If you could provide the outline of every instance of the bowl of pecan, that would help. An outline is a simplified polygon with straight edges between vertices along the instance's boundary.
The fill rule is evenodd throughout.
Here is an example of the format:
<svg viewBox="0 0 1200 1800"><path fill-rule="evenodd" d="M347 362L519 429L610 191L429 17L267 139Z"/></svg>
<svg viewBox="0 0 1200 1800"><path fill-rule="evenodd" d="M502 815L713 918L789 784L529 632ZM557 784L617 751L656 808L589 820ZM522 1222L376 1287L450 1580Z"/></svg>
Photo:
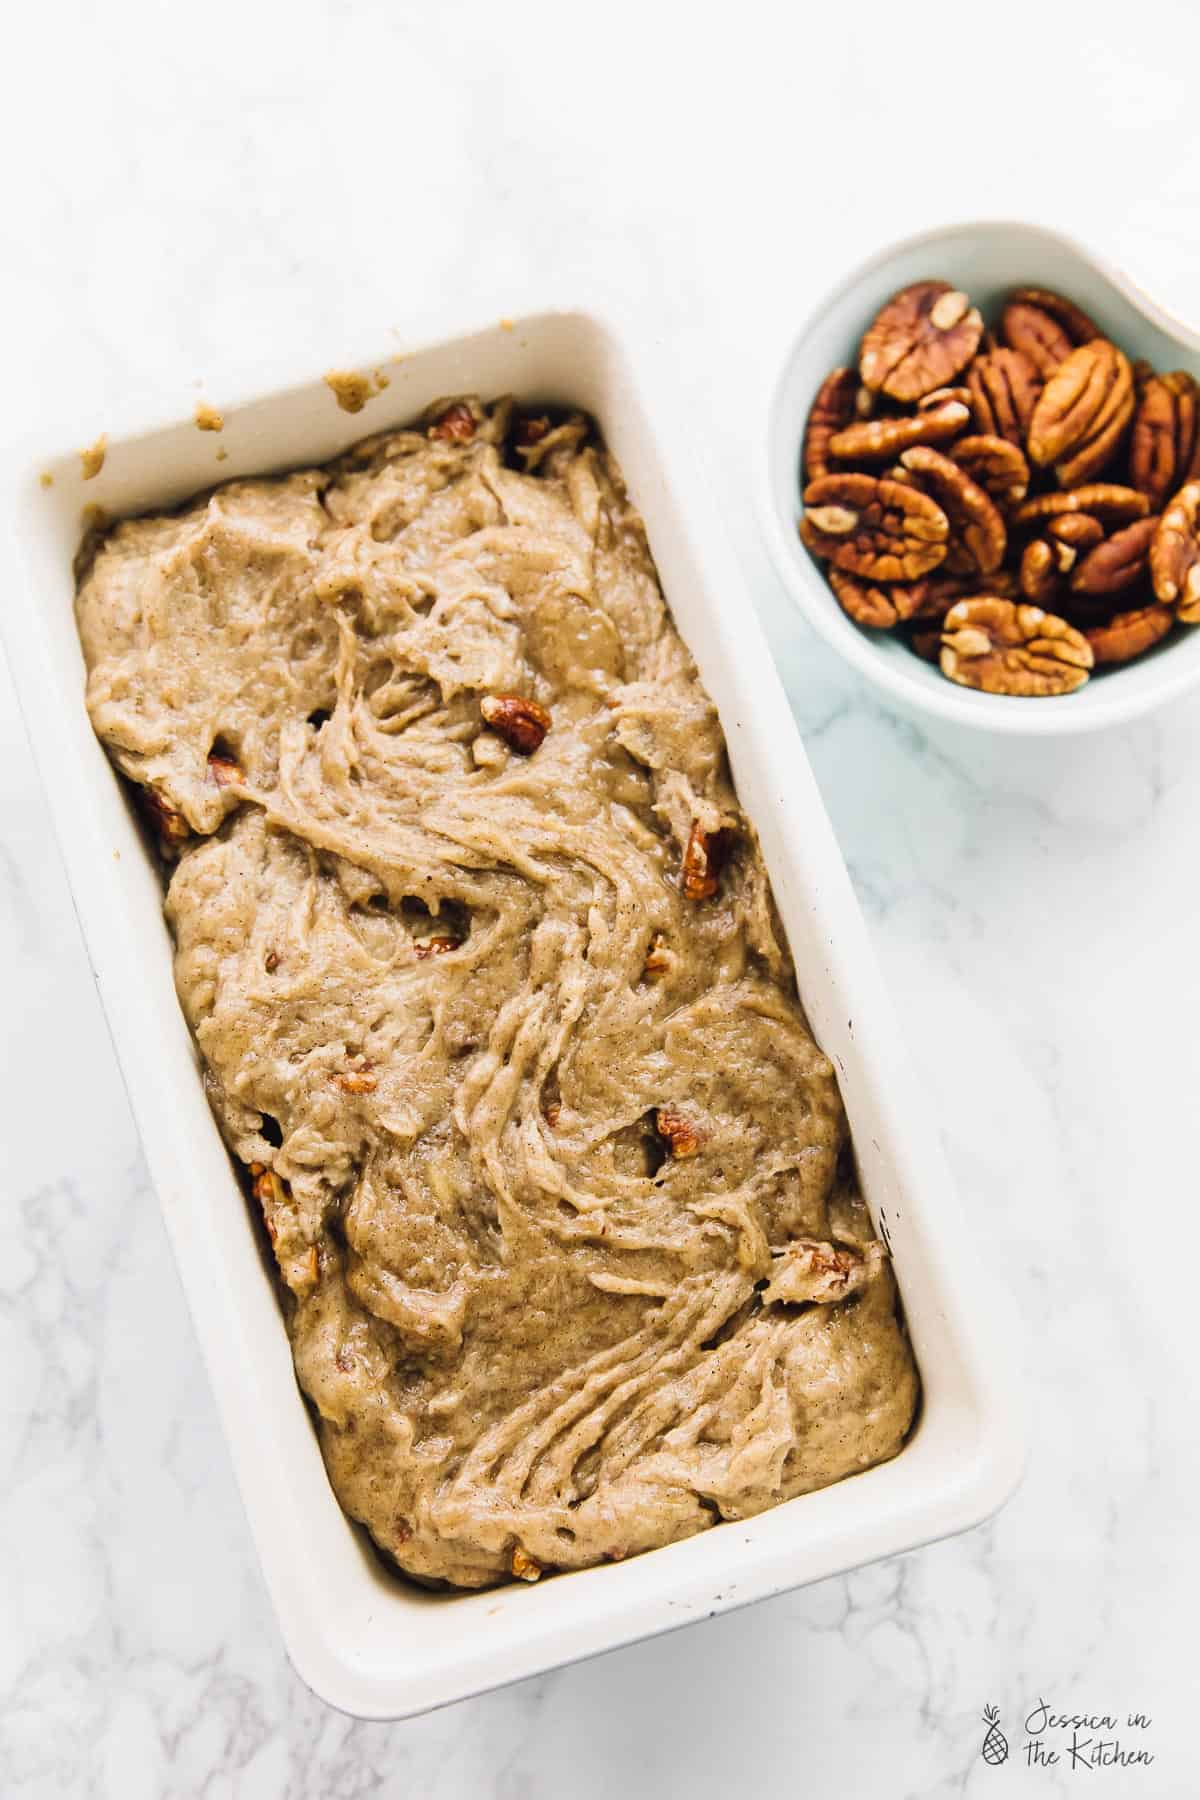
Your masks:
<svg viewBox="0 0 1200 1800"><path fill-rule="evenodd" d="M1130 719L1200 681L1200 539L1200 339L1082 247L1054 232L1023 224L983 223L928 232L878 256L845 280L794 341L770 403L764 515L773 557L788 590L821 636L874 683L907 707L990 730L1054 736Z"/></svg>

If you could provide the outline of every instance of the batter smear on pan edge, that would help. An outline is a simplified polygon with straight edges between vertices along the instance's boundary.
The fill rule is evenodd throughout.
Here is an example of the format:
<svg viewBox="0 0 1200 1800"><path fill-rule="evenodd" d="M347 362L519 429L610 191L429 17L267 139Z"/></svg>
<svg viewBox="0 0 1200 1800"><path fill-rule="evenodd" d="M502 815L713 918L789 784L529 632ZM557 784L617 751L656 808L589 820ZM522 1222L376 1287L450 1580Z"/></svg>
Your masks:
<svg viewBox="0 0 1200 1800"><path fill-rule="evenodd" d="M179 996L201 1052L212 1109L261 1206L281 1273L297 1376L317 1411L323 1454L340 1503L411 1576L469 1586L623 1558L830 1483L899 1451L918 1390L888 1263L853 1186L834 1071L808 1032L752 825L737 807L716 715L668 615L638 515L587 419L533 416L470 399L439 403L421 428L370 439L325 469L230 484L172 514L120 523L96 547L77 596L92 721L119 770L137 785L172 870L166 900Z"/></svg>

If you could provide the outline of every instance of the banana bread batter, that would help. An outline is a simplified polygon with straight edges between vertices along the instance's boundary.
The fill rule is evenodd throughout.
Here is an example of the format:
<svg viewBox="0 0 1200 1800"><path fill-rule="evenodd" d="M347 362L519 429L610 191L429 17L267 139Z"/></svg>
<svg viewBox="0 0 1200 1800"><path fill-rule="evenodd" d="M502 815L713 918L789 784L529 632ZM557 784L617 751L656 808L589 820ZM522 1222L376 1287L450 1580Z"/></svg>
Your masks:
<svg viewBox="0 0 1200 1800"><path fill-rule="evenodd" d="M344 1509L412 1576L471 1587L624 1557L771 1506L895 1455L912 1419L918 1385L885 1254L855 1193L834 1072L808 1031L752 826L738 808L716 716L666 609L639 518L589 421L443 401L419 428L368 440L329 468L230 484L172 514L120 523L94 548L77 598L92 721L117 766L137 787L170 872L166 901L180 999L199 1046L212 1109L262 1211L280 1271L297 1375L316 1412L327 1469Z"/></svg>

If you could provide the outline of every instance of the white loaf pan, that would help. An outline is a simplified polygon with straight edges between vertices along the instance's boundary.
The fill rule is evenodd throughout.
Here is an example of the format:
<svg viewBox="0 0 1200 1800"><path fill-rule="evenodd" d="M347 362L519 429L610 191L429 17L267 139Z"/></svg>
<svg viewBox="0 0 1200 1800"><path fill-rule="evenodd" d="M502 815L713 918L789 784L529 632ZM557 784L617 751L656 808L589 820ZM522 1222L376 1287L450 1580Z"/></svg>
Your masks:
<svg viewBox="0 0 1200 1800"><path fill-rule="evenodd" d="M84 485L74 450L21 465L8 486L13 571L3 609L5 637L103 1001L212 1381L254 1536L292 1660L312 1689L335 1706L362 1717L402 1717L735 1607L973 1525L1004 1502L1022 1464L1001 1339L921 1095L916 1090L856 902L756 615L692 461L677 397L657 394L650 371L610 324L585 311L558 311L468 331L389 361L395 343L379 343L360 366L385 368L390 385L351 419L318 377L227 409L224 434L199 433L191 419L127 433L113 423L102 474ZM596 416L644 516L669 603L721 715L741 802L757 824L812 1026L838 1068L869 1205L892 1250L924 1390L918 1426L899 1458L826 1490L623 1563L476 1594L429 1594L388 1574L334 1500L293 1368L272 1278L201 1087L196 1056L174 992L159 878L83 707L84 671L73 618L72 563L87 502L115 515L168 506L223 478L324 461L360 436L407 422L434 397L463 390L575 402Z"/></svg>

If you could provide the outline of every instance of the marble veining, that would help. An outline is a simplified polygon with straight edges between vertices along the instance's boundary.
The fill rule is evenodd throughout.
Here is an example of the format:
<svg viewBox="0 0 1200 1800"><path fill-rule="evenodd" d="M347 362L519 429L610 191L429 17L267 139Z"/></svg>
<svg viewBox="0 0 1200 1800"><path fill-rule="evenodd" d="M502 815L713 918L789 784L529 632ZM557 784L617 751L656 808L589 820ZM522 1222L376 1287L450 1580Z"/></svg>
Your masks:
<svg viewBox="0 0 1200 1800"><path fill-rule="evenodd" d="M1200 875L1200 703L1184 699L1144 722L1077 743L1012 745L895 717L805 631L771 576L750 505L762 386L798 319L840 269L883 239L953 215L1025 215L1076 229L1184 316L1200 317L1194 8L1049 8L1017 0L983 42L963 8L789 10L758 0L721 14L610 1L600 18L544 0L505 10L466 0L408 10L366 0L168 10L132 0L116 15L70 0L23 13L3 133L11 179L1 222L8 429L90 442L117 406L182 411L297 364L334 365L368 334L450 299L510 312L545 290L617 296L675 376L777 656L982 1253L1010 1297L1033 1451L1025 1486L993 1523L965 1536L404 1725L350 1722L313 1698L286 1665L6 678L0 679L0 1126L5 1147L0 1271L0 1792L17 1800L76 1794L111 1800L359 1800L762 1794L937 1800L996 1793L1167 1799L1200 1793L1196 1706L1197 1309L1190 1293L1200 981L1194 922ZM1153 1763L1084 1771L1031 1757L1025 1724L1042 1701L1060 1713L1111 1713ZM1011 1754L1001 1769L980 1756L986 1704L996 1705Z"/></svg>

